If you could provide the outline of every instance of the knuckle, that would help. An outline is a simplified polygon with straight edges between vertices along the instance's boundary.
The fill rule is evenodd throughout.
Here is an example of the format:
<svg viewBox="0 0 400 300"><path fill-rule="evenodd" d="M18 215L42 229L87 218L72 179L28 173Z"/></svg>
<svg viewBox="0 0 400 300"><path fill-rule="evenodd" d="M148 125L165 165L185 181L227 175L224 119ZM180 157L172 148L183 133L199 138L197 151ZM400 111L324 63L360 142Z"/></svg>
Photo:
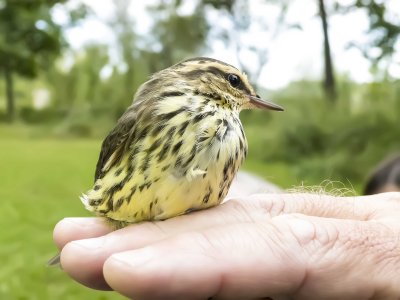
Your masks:
<svg viewBox="0 0 400 300"><path fill-rule="evenodd" d="M284 195L271 193L272 194L255 194L239 200L238 201L242 206L250 210L253 210L264 215L271 217L279 215L285 212L286 208L286 204L287 200L285 199Z"/></svg>
<svg viewBox="0 0 400 300"><path fill-rule="evenodd" d="M248 198L244 199L232 199L227 202L223 204L229 211L231 213L239 217L237 219L243 222L254 222L256 218L255 219L255 214L257 214L257 210L254 210L254 206L250 201L249 203Z"/></svg>
<svg viewBox="0 0 400 300"><path fill-rule="evenodd" d="M304 215L298 214L292 214L288 215L283 215L274 219L281 220L278 222L284 222L287 227L288 231L295 239L299 246L304 247L316 241L326 239L326 238L321 239L321 234L317 235L317 228L314 223L307 219L302 217ZM280 226L282 229L286 227Z"/></svg>

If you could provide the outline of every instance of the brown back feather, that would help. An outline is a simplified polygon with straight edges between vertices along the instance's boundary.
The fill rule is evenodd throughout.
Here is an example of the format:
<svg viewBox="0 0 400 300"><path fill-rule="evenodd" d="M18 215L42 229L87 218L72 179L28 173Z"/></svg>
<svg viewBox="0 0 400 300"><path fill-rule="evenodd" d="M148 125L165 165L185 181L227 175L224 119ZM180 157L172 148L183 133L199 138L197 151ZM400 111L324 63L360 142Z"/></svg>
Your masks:
<svg viewBox="0 0 400 300"><path fill-rule="evenodd" d="M135 115L129 109L120 119L115 127L103 141L101 150L98 161L96 166L95 177L95 181L100 178L104 177L104 172L103 168L114 153L113 160L109 166L115 165L121 158L123 153L132 128L133 128L136 120Z"/></svg>

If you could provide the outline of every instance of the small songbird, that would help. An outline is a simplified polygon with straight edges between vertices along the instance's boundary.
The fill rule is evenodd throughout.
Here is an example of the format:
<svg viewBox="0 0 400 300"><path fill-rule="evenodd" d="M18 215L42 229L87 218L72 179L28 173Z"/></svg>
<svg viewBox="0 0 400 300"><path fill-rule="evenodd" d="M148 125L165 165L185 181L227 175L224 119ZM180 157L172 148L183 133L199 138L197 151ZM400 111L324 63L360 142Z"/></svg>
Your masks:
<svg viewBox="0 0 400 300"><path fill-rule="evenodd" d="M104 141L96 168L94 188L80 198L87 209L99 216L106 217L116 230L131 223L150 220L163 220L195 210L204 209L219 204L226 195L233 179L247 153L247 142L238 114L242 109L257 108L283 110L280 106L260 99L256 94L245 75L229 64L210 58L201 57L186 60L155 74L138 89L133 102Z"/></svg>
<svg viewBox="0 0 400 300"><path fill-rule="evenodd" d="M240 110L257 108L283 111L281 107L273 103L260 99L244 74L234 67L218 60L204 57L199 57L186 60L156 73L138 89L132 104L121 117L115 127L104 140L95 173L95 185L81 199L86 208L98 216L105 217L114 229L121 228L129 224L149 220L163 220L192 211L211 207L220 203L226 195L233 179L247 153L247 142L239 116Z"/></svg>

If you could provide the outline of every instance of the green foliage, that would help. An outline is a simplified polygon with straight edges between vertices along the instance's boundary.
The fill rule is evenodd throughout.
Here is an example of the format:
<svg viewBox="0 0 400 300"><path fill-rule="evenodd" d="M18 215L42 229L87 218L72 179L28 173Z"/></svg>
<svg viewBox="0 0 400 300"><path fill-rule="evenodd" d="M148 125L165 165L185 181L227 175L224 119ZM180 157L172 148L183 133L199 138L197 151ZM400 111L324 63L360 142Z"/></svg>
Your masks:
<svg viewBox="0 0 400 300"><path fill-rule="evenodd" d="M52 108L47 108L39 110L33 108L29 106L25 106L21 108L20 113L20 118L25 122L28 124L38 124L48 122L57 122L61 117L62 119L63 115L60 111L57 111Z"/></svg>
<svg viewBox="0 0 400 300"><path fill-rule="evenodd" d="M37 76L39 69L45 69L49 67L56 56L60 54L62 46L64 43L61 32L61 26L54 22L51 15L51 8L57 4L65 3L66 0L17 1L9 0L2 0L0 3L0 36L0 73L4 74L6 85L7 113L9 121L15 120L15 112L14 77L15 74L30 78ZM80 13L73 14L72 10L71 22L76 22L78 17L84 17L84 6L81 6L77 9Z"/></svg>
<svg viewBox="0 0 400 300"><path fill-rule="evenodd" d="M53 104L59 110L72 114L78 112L89 111L97 109L108 108L103 106L109 106L113 104L108 98L101 94L103 82L100 77L100 72L108 62L107 48L101 45L90 45L84 51L74 56L75 62L70 69L62 69L56 65L45 74L45 79L49 84L51 88Z"/></svg>
<svg viewBox="0 0 400 300"><path fill-rule="evenodd" d="M156 57L152 57L158 62L157 68L150 70L152 73L159 70L174 64L181 60L188 58L188 56L193 56L205 49L205 44L209 27L206 18L204 7L200 1L197 2L192 13L187 15L178 12L183 4L183 1L174 0L172 1L162 1L148 7L148 11L154 19L154 23L151 30L152 36L144 43ZM146 49L143 51L147 52L150 51Z"/></svg>
<svg viewBox="0 0 400 300"><path fill-rule="evenodd" d="M181 16L173 12L170 17L157 23L157 25L154 29L154 33L158 40L162 46L162 53L167 56L165 60L166 64L171 65L184 58L189 54L196 53L199 47L203 44L206 37L207 25L204 15L200 9L192 15L186 16ZM179 35L169 34L172 32L179 32Z"/></svg>
<svg viewBox="0 0 400 300"><path fill-rule="evenodd" d="M116 14L109 24L116 34L120 60L120 64L114 66L109 59L109 48L105 45L95 44L87 46L77 53L69 52L69 58L73 58L73 65L68 68L61 66L61 61L43 74L42 79L51 90L52 108L60 116L64 116L62 120L65 133L71 130L72 135L90 135L92 131L89 127L94 127L90 124L95 118L104 117L115 122L132 102L135 91L151 74L192 55L204 46L205 39L206 25L204 14L200 6L195 9L195 13L191 15L181 15L176 12L181 4L177 2L164 3L157 6L150 7L156 21L152 30L154 34L151 38L137 35L135 31L135 25L128 13L130 1L119 0L114 2ZM108 70L107 76L101 77L101 73L106 69ZM181 34L169 34L179 30ZM159 48L154 48L154 44L159 45Z"/></svg>
<svg viewBox="0 0 400 300"><path fill-rule="evenodd" d="M303 183L315 185L325 180L338 181L359 189L364 181L366 176L371 168L388 154L399 151L400 147L398 119L397 113L400 107L400 82L387 82L358 86L347 83L341 86L342 92L337 105L331 105L318 95L319 86L302 82L294 85L285 92L275 94L274 99L284 106L286 111L279 114L275 113L269 116L270 121L260 122L260 112L255 112L253 118L244 118L246 133L250 130L250 153L251 159L264 162L264 165L277 163L287 165L292 178L296 178L296 182L284 182L282 186L299 185ZM299 86L303 86L303 92L298 92ZM294 98L291 90L297 91ZM345 93L349 89L352 93Z"/></svg>
<svg viewBox="0 0 400 300"><path fill-rule="evenodd" d="M139 82L132 82L128 85L125 72L119 70L115 67L107 66L109 62L106 47L101 45L90 45L81 53L74 55L75 62L70 69L65 69L55 66L47 73L41 79L49 84L52 100L51 105L52 109L61 117L59 120L63 123L72 123L64 128L76 128L75 124L80 123L79 127L83 128L85 123L89 127L93 127L97 118L105 118L113 122L117 120L123 112L132 102L133 96L135 91L139 85ZM132 78L136 78L142 82L146 80L147 72L143 72L139 61L137 66L131 70ZM110 72L106 78L100 77L101 71L105 68L109 68ZM89 133L86 129L84 132Z"/></svg>
<svg viewBox="0 0 400 300"><path fill-rule="evenodd" d="M61 28L53 22L49 10L54 4L65 2L64 0L40 1L21 1L3 0L3 4L0 10L0 31L3 33L0 37L0 71L10 70L24 76L31 77L36 76L39 64L48 66L52 57L60 52L60 32Z"/></svg>
<svg viewBox="0 0 400 300"><path fill-rule="evenodd" d="M369 17L369 32L371 37L367 44L361 45L350 45L355 46L361 50L365 57L372 61L375 65L384 58L389 57L389 58L396 52L396 44L400 35L400 23L397 17L391 17L386 5L385 1L369 0L356 0L345 5L336 4L338 12L347 12L359 9L366 11Z"/></svg>

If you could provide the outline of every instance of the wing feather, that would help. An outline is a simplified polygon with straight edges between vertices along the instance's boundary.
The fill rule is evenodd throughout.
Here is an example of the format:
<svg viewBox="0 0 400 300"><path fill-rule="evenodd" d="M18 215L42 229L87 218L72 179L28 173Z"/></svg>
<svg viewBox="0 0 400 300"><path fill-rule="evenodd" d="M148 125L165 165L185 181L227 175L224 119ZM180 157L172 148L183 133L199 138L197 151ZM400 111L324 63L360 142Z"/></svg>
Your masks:
<svg viewBox="0 0 400 300"><path fill-rule="evenodd" d="M114 128L104 140L102 144L101 150L98 161L96 166L95 177L95 181L98 179L103 177L105 173L109 168L117 163L121 158L125 149L127 141L132 139L129 138L132 133L132 130L135 125L136 121L136 116L133 112L128 110L120 119L117 124Z"/></svg>

